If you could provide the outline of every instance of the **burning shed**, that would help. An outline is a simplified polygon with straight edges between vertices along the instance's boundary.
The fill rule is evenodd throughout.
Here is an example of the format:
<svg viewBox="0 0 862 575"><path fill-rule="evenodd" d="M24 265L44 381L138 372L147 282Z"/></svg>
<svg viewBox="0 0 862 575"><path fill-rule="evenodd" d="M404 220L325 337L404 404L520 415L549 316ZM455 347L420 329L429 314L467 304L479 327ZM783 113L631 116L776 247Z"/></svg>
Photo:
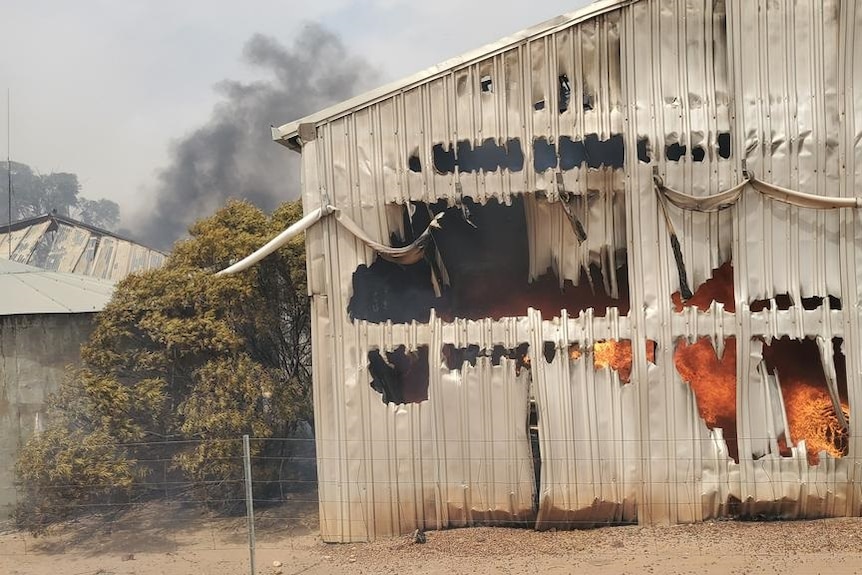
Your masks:
<svg viewBox="0 0 862 575"><path fill-rule="evenodd" d="M862 355L859 272L862 268L862 1L605 0L273 131L275 140L302 154L305 220L292 231L307 228L309 286L313 309L315 418L319 469L321 533L326 541L353 541L429 528L482 524L526 524L541 529L616 523L683 523L718 517L753 516L800 518L860 514L860 419L854 416L862 400Z"/></svg>

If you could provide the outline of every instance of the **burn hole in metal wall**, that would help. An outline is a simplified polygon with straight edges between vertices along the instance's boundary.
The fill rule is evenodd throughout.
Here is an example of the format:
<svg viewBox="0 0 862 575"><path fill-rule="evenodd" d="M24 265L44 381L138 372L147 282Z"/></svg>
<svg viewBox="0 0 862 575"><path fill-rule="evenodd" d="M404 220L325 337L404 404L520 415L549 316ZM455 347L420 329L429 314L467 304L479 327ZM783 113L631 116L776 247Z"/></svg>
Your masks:
<svg viewBox="0 0 862 575"><path fill-rule="evenodd" d="M736 338L728 337L718 346L708 338L702 337L691 343L680 337L675 346L674 353L675 367L682 380L688 384L695 396L699 415L709 429L721 429L729 455L734 461L739 462L736 401L737 387L736 364ZM702 312L707 311L714 302L723 304L726 312L735 313L734 272L732 260L713 270L711 277L701 284L691 296L683 300L680 290L671 295L675 312L682 312L685 307L695 307ZM715 348L722 349L721 353Z"/></svg>
<svg viewBox="0 0 862 575"><path fill-rule="evenodd" d="M405 238L391 237L392 245L407 245L425 230L436 213L445 212L439 229L432 230L432 247L426 250L424 259L413 265L401 265L379 258L369 266L361 265L354 273L348 311L351 320L405 323L413 321L428 322L432 307L445 322L458 318L477 319L525 316L529 307L540 310L544 317L557 317L564 308L573 316L592 307L600 316L609 307L617 307L623 315L628 314L629 302L627 269L623 266L616 270L619 298L614 299L605 292L602 270L595 266L582 270L578 286L567 280L560 289L560 280L552 270L533 281L529 282L529 247L523 198L514 197L508 206L493 199L483 206L467 198L458 206L450 208L442 201L432 205L416 203L404 215Z"/></svg>
<svg viewBox="0 0 862 575"><path fill-rule="evenodd" d="M724 341L724 353L719 357L713 344L708 338L700 338L691 344L682 339L678 340L674 354L674 362L681 379L689 385L694 393L700 417L710 429L720 428L726 443L729 455L734 461L739 462L736 401L737 393L736 360L736 338L730 337Z"/></svg>
<svg viewBox="0 0 862 575"><path fill-rule="evenodd" d="M777 311L785 311L791 309L794 305L793 297L788 293L776 294L770 299L753 300L749 305L750 312L760 312L766 310L771 310L774 306ZM800 298L803 310L812 311L821 308L827 302L830 310L842 310L842 303L839 297L830 295L826 297L820 297L816 296L810 297Z"/></svg>
<svg viewBox="0 0 862 575"><path fill-rule="evenodd" d="M373 390L380 393L383 403L403 404L414 403L419 403L428 399L428 392L430 375L429 368L428 346L422 346L413 351L408 351L403 345L390 352L382 353L378 350L373 350L368 353L368 370L371 377L370 384Z"/></svg>
<svg viewBox="0 0 862 575"><path fill-rule="evenodd" d="M711 148L706 147L702 144L692 145L690 149L687 145L678 141L674 141L665 146L665 158L669 161L678 162L688 157L694 162L704 162L707 158L707 152L711 151L717 159L729 159L731 155L731 139L729 131L717 134L715 146Z"/></svg>
<svg viewBox="0 0 862 575"><path fill-rule="evenodd" d="M441 351L441 358L443 363L448 369L453 371L462 369L465 363L475 367L479 357L489 357L493 366L500 365L502 358L505 357L515 362L516 373L520 373L522 369L530 367L529 344L523 343L511 349L501 345L497 345L490 349L482 349L477 345L470 345L466 347L457 348L451 344L444 345Z"/></svg>
<svg viewBox="0 0 862 575"><path fill-rule="evenodd" d="M804 440L809 464L814 465L819 464L821 451L837 459L848 453L848 434L847 423L850 417L847 385L846 360L842 349L843 339L834 337L831 341L820 341L809 338L799 340L783 337L763 344L763 360L766 372L781 391L774 398L779 415L783 411L784 419L777 425L782 428L776 433L779 451L782 456L792 456L792 449Z"/></svg>
<svg viewBox="0 0 862 575"><path fill-rule="evenodd" d="M617 372L621 383L627 384L631 382L633 363L632 340L602 340L593 343L592 352L593 368L597 370L607 368ZM553 362L558 351L555 342L545 341L543 347L543 356L548 365ZM585 351L576 343L565 348L570 360L575 361L585 355ZM646 356L648 362L654 364L657 346L656 341L646 340Z"/></svg>
<svg viewBox="0 0 862 575"><path fill-rule="evenodd" d="M730 313L735 313L734 274L732 261L728 261L713 271L711 277L698 287L690 297L683 299L680 290L671 295L675 311L680 312L686 307L696 307L702 311L708 310L710 306L714 302L723 304L726 311Z"/></svg>

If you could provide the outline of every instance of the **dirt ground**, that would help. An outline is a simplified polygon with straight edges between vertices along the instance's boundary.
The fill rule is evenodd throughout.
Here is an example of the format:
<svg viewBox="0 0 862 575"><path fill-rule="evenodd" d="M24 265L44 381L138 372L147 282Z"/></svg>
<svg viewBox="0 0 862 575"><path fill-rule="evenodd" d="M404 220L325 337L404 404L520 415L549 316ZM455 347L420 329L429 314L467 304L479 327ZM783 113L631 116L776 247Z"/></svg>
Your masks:
<svg viewBox="0 0 862 575"><path fill-rule="evenodd" d="M803 522L746 523L725 521L674 527L613 527L582 531L540 533L524 529L476 528L427 533L427 544L414 544L409 537L387 539L368 544L332 545L322 543L316 533L316 505L309 501L302 507L292 506L289 515L282 509L261 512L257 522L257 573L265 575L315 574L399 574L448 575L460 573L626 574L829 574L862 573L862 519L837 519ZM150 504L109 522L90 520L67 524L38 539L8 528L0 534L0 573L7 575L44 574L57 575L175 575L198 574L239 575L249 573L247 538L244 518L217 518L201 511L168 504Z"/></svg>

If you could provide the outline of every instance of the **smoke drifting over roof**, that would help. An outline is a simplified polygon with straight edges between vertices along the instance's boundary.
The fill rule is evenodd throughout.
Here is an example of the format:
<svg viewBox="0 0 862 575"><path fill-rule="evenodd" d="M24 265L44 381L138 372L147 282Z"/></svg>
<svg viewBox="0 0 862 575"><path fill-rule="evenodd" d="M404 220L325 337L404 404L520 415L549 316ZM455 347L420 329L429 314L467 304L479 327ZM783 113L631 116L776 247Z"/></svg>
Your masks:
<svg viewBox="0 0 862 575"><path fill-rule="evenodd" d="M299 156L272 142L270 127L297 119L352 96L374 81L376 74L366 62L350 55L338 37L317 25L308 25L295 39L292 46L286 47L270 36L255 35L244 45L244 60L272 74L271 80L246 83L229 80L220 83L217 88L224 98L215 108L208 122L174 144L171 164L160 173L154 204L138 221L136 234L146 244L165 249L184 234L191 223L214 212L230 198L245 198L266 211L283 202L299 197Z"/></svg>

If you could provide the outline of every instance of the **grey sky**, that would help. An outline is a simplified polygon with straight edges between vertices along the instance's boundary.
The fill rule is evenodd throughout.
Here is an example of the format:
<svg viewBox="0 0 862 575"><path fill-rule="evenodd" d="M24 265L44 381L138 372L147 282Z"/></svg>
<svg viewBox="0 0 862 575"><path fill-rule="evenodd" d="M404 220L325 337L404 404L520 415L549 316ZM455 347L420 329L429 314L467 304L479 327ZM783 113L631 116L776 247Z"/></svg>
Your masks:
<svg viewBox="0 0 862 575"><path fill-rule="evenodd" d="M171 142L206 122L220 96L213 88L221 79L254 80L259 72L241 61L242 46L254 33L266 34L288 44L306 22L317 21L341 37L347 48L379 69L382 82L391 81L555 16L586 6L587 0L545 0L537 3L490 0L435 0L427 3L413 0L273 0L241 3L218 0L4 0L0 20L0 98L5 109L6 87L12 90L12 157L43 172L68 171L78 173L85 197L107 197L120 203L125 219L147 204L156 172L168 163ZM4 140L0 145L5 160L6 114L3 108L0 130ZM273 125L296 118L272 118Z"/></svg>

